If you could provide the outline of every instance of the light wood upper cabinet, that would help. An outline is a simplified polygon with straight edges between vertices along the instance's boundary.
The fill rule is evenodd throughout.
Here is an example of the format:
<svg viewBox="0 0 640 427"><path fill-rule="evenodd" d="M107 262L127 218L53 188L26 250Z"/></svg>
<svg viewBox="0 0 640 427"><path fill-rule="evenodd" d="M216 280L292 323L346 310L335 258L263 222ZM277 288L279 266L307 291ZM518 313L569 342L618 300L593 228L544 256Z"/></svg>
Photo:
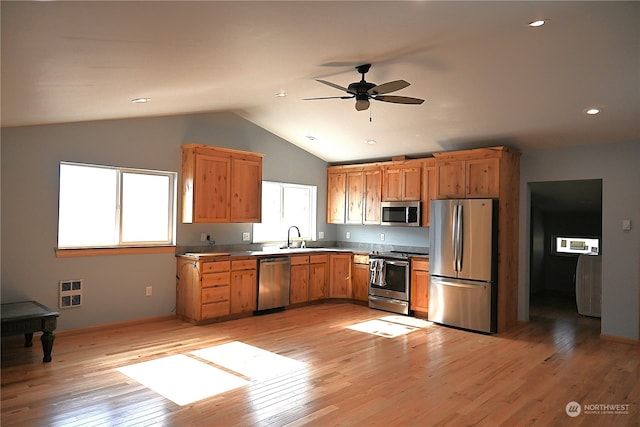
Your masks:
<svg viewBox="0 0 640 427"><path fill-rule="evenodd" d="M343 170L336 171L328 170L327 177L327 223L334 224L344 224L346 215L345 211L346 205L346 172Z"/></svg>
<svg viewBox="0 0 640 427"><path fill-rule="evenodd" d="M231 222L238 223L256 223L261 222L261 200L262 178L262 157L250 156L244 156L241 158L231 158L231 165L232 176L230 188L231 200Z"/></svg>
<svg viewBox="0 0 640 427"><path fill-rule="evenodd" d="M436 199L471 198L498 198L500 194L500 157L486 157L462 159L448 159L447 156L454 156L456 153L439 153L445 155L445 159L440 159L436 155Z"/></svg>
<svg viewBox="0 0 640 427"><path fill-rule="evenodd" d="M421 225L424 227L430 227L430 201L436 198L436 173L435 160L431 158L424 160L423 167L422 198L421 196L422 204L422 212Z"/></svg>
<svg viewBox="0 0 640 427"><path fill-rule="evenodd" d="M382 170L378 167L372 167L364 169L364 184L365 192L364 196L363 219L363 224L380 224L380 207L381 199L382 177Z"/></svg>
<svg viewBox="0 0 640 427"><path fill-rule="evenodd" d="M262 155L253 153L198 144L182 145L182 223L261 222Z"/></svg>
<svg viewBox="0 0 640 427"><path fill-rule="evenodd" d="M363 207L365 190L364 187L364 173L361 169L354 171L348 171L346 174L346 186L347 190L346 195L346 223L355 224L362 224L363 220Z"/></svg>
<svg viewBox="0 0 640 427"><path fill-rule="evenodd" d="M337 166L327 168L327 223L340 224L380 224L381 177L381 170L379 166L356 167Z"/></svg>
<svg viewBox="0 0 640 427"><path fill-rule="evenodd" d="M419 201L421 197L421 192L422 184L421 180L422 174L421 164L413 162L404 163L384 166L383 170L382 201Z"/></svg>

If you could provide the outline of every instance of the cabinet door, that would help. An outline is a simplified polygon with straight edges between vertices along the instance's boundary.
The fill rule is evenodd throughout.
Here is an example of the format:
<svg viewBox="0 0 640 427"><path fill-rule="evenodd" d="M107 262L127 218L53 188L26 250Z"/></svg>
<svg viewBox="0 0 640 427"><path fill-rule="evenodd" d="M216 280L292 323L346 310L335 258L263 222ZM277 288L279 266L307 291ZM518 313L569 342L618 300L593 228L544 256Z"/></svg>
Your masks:
<svg viewBox="0 0 640 427"><path fill-rule="evenodd" d="M262 158L258 156L254 158L232 158L231 171L232 171L231 188L231 222L244 223L250 222L252 223L261 222L261 198L262 176Z"/></svg>
<svg viewBox="0 0 640 427"><path fill-rule="evenodd" d="M422 184L421 180L422 176L420 167L416 166L417 167L404 167L402 170L402 200L409 201L419 201L421 197L421 192Z"/></svg>
<svg viewBox="0 0 640 427"><path fill-rule="evenodd" d="M422 202L422 217L421 221L423 227L430 227L430 201L436 198L436 169L434 163L431 162L424 165L423 170Z"/></svg>
<svg viewBox="0 0 640 427"><path fill-rule="evenodd" d="M499 186L500 160L497 158L488 158L488 159L466 160L466 196L469 198L499 198Z"/></svg>
<svg viewBox="0 0 640 427"><path fill-rule="evenodd" d="M398 166L388 166L383 169L383 178L382 201L398 201L402 200L402 168Z"/></svg>
<svg viewBox="0 0 640 427"><path fill-rule="evenodd" d="M231 274L230 299L230 314L252 311L255 311L257 306L257 298L256 293L257 289L257 277L256 270L244 270L240 271L233 271Z"/></svg>
<svg viewBox="0 0 640 427"><path fill-rule="evenodd" d="M369 264L353 264L353 299L361 301L367 301L368 299Z"/></svg>
<svg viewBox="0 0 640 427"><path fill-rule="evenodd" d="M327 298L328 294L327 290L328 270L328 265L326 261L321 263L311 263L309 266L309 300L317 300Z"/></svg>
<svg viewBox="0 0 640 427"><path fill-rule="evenodd" d="M412 270L411 284L410 307L413 311L428 312L428 296L429 280L430 276L428 271L420 270Z"/></svg>
<svg viewBox="0 0 640 427"><path fill-rule="evenodd" d="M290 285L290 304L294 304L309 301L309 273L310 269L308 264L299 264L297 265L291 265L290 272L291 276L290 277L291 282Z"/></svg>
<svg viewBox="0 0 640 427"><path fill-rule="evenodd" d="M230 190L230 172L231 164L229 158L210 155L205 155L197 154L195 161L194 198L195 222L229 222L230 218L230 202L229 198Z"/></svg>
<svg viewBox="0 0 640 427"><path fill-rule="evenodd" d="M329 294L330 298L351 298L351 254L332 254L330 257L330 289Z"/></svg>
<svg viewBox="0 0 640 427"><path fill-rule="evenodd" d="M327 186L327 223L336 224L345 224L346 192L346 173L342 172L329 172L327 176L328 181Z"/></svg>
<svg viewBox="0 0 640 427"><path fill-rule="evenodd" d="M436 199L446 199L465 198L465 163L463 159L459 161L445 161L437 162L436 167Z"/></svg>
<svg viewBox="0 0 640 427"><path fill-rule="evenodd" d="M363 224L363 211L364 189L364 173L361 171L353 171L351 172L347 172L346 177L347 198L346 205L346 223L355 224Z"/></svg>
<svg viewBox="0 0 640 427"><path fill-rule="evenodd" d="M380 205L382 197L381 193L382 187L382 173L381 169L376 167L364 171L364 205L363 209L364 213L363 222L365 224L380 224Z"/></svg>

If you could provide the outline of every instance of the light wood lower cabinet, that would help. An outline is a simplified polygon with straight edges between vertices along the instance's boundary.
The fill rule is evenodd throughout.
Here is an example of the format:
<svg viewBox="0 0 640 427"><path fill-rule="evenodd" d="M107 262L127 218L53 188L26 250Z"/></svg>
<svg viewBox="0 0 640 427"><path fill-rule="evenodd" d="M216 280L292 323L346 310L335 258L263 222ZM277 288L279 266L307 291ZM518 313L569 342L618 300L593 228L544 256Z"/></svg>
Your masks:
<svg viewBox="0 0 640 427"><path fill-rule="evenodd" d="M246 312L254 312L257 308L257 259L247 259L243 260L231 260L231 277L230 300L230 314L234 314Z"/></svg>
<svg viewBox="0 0 640 427"><path fill-rule="evenodd" d="M328 260L328 255L324 254L322 255L311 255L309 262L309 301L324 299L328 297L328 279L329 275Z"/></svg>
<svg viewBox="0 0 640 427"><path fill-rule="evenodd" d="M429 261L426 259L415 259L412 260L411 277L410 302L410 309L419 312L428 313L428 293L430 276L429 273Z"/></svg>
<svg viewBox="0 0 640 427"><path fill-rule="evenodd" d="M369 271L369 264L357 263L354 262L353 267L353 279L352 281L353 299L359 301L368 301L368 293Z"/></svg>
<svg viewBox="0 0 640 427"><path fill-rule="evenodd" d="M351 285L351 261L352 255L350 254L331 254L329 258L330 266L330 283L329 298L352 298Z"/></svg>
<svg viewBox="0 0 640 427"><path fill-rule="evenodd" d="M212 318L228 315L230 311L230 289L231 277L230 268L231 264L229 260L210 262L196 261L180 258L177 262L177 277L176 310L178 315L187 320L195 322L200 322Z"/></svg>
<svg viewBox="0 0 640 427"><path fill-rule="evenodd" d="M256 311L257 271L257 259L249 259L212 261L192 260L185 258L178 258L177 266L176 310L179 317L194 323L203 323L207 320L239 313Z"/></svg>
<svg viewBox="0 0 640 427"><path fill-rule="evenodd" d="M290 279L290 304L300 303L309 301L309 283L310 275L309 256L291 256Z"/></svg>

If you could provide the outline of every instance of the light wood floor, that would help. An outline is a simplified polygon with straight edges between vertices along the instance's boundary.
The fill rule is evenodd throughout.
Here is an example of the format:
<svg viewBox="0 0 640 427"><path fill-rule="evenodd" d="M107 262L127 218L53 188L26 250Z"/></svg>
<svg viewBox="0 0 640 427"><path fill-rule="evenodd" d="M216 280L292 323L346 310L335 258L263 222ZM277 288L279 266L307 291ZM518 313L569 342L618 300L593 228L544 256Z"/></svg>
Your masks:
<svg viewBox="0 0 640 427"><path fill-rule="evenodd" d="M558 318L545 317L548 310L532 311L532 321L506 334L489 336L434 325L391 339L346 329L350 325L389 314L348 303L326 303L292 310L198 327L174 319L81 333L57 333L52 362L44 365L38 338L31 349L22 347L22 337L8 337L2 340L1 426L44 426L139 425L192 426L308 425L327 426L535 425L550 426L577 425L617 426L638 425L640 418L640 346L599 339L599 320L566 313ZM306 363L308 368L277 379L252 381L249 385L181 407L115 370L130 364L222 344L237 340ZM581 414L571 419L564 410L571 400L583 404L628 404L628 414Z"/></svg>

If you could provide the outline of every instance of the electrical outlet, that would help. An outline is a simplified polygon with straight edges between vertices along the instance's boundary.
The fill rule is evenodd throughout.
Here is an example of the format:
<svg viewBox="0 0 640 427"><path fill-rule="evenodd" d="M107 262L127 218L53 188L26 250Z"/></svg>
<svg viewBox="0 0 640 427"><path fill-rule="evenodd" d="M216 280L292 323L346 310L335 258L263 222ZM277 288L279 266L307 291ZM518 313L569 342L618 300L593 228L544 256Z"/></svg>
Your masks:
<svg viewBox="0 0 640 427"><path fill-rule="evenodd" d="M320 231L318 234L319 239L323 239L325 238L325 234L324 231Z"/></svg>
<svg viewBox="0 0 640 427"><path fill-rule="evenodd" d="M200 236L200 241L205 242L207 239L207 234L205 233L201 233Z"/></svg>
<svg viewBox="0 0 640 427"><path fill-rule="evenodd" d="M250 232L243 232L242 235L242 240L245 241L250 241L251 237L250 236Z"/></svg>
<svg viewBox="0 0 640 427"><path fill-rule="evenodd" d="M385 235L386 234L382 233L380 235L380 240L383 241L385 240Z"/></svg>
<svg viewBox="0 0 640 427"><path fill-rule="evenodd" d="M152 296L153 292L152 286L147 286L145 290L145 295L148 296Z"/></svg>
<svg viewBox="0 0 640 427"><path fill-rule="evenodd" d="M345 234L346 239L350 239L351 235L350 232L347 231Z"/></svg>

